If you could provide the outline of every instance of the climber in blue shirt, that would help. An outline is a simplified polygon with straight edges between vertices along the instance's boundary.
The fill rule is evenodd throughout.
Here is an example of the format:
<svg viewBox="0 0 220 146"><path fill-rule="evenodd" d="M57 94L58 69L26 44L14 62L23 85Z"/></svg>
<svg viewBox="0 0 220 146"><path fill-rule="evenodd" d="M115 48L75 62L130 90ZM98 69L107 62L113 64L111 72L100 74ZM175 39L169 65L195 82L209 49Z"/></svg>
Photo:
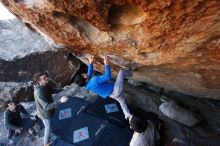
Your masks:
<svg viewBox="0 0 220 146"><path fill-rule="evenodd" d="M107 98L108 96L116 100L120 103L121 106L126 119L128 119L131 115L126 103L122 92L123 90L124 78L132 75L131 71L127 70L120 70L120 72L119 72L115 83L111 82L110 83L111 77L111 72L110 67L108 63L108 57L106 56L104 57L105 73L104 75L96 76L92 76L93 72L93 56L91 56L88 58L89 62L88 70L87 74L83 73L81 77L77 77L75 80L75 83L81 87L83 86L90 91L97 94L103 98Z"/></svg>

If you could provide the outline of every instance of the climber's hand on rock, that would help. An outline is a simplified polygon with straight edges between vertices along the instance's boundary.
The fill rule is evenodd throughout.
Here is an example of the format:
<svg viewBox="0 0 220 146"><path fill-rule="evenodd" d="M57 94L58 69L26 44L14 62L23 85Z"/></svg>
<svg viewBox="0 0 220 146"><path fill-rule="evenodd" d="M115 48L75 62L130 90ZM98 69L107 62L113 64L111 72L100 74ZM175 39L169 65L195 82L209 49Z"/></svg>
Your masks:
<svg viewBox="0 0 220 146"><path fill-rule="evenodd" d="M104 64L107 65L108 65L108 56L104 56Z"/></svg>
<svg viewBox="0 0 220 146"><path fill-rule="evenodd" d="M95 56L91 55L88 57L89 63L90 64L94 63L93 62L94 57Z"/></svg>

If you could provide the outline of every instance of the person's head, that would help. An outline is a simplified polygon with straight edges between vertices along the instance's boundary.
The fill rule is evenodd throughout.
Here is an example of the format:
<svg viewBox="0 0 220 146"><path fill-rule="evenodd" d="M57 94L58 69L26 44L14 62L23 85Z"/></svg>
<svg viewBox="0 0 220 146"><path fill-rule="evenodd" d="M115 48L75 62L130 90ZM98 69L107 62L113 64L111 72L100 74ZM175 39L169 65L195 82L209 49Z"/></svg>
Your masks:
<svg viewBox="0 0 220 146"><path fill-rule="evenodd" d="M47 71L46 71L42 73L47 77L48 79L50 75L51 74Z"/></svg>
<svg viewBox="0 0 220 146"><path fill-rule="evenodd" d="M89 79L87 74L85 73L78 75L75 77L75 79L74 83L78 85L80 87L81 87L85 86L88 80Z"/></svg>
<svg viewBox="0 0 220 146"><path fill-rule="evenodd" d="M10 100L11 101L8 101L6 102L6 106L8 110L13 111L16 109L16 103Z"/></svg>
<svg viewBox="0 0 220 146"><path fill-rule="evenodd" d="M40 73L36 73L33 77L33 81L38 84L41 85L45 86L48 82L48 73L46 72L38 72Z"/></svg>
<svg viewBox="0 0 220 146"><path fill-rule="evenodd" d="M142 118L136 116L132 116L129 118L129 122L131 129L132 129L136 132L141 133L145 131L147 127L147 125Z"/></svg>

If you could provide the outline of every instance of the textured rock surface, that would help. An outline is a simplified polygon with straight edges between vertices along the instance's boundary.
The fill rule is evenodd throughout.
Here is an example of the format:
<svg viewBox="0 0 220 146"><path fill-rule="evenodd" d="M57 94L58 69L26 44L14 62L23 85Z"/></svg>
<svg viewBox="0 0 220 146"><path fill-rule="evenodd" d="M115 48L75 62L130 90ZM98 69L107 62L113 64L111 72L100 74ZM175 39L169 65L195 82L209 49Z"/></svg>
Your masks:
<svg viewBox="0 0 220 146"><path fill-rule="evenodd" d="M70 56L73 56L68 52L55 47L47 42L38 34L32 32L20 22L16 19L8 21L0 21L0 59L0 107L4 104L4 100L5 101L15 97L18 101L26 101L33 98L33 89L31 81L34 74L41 71L46 71L46 70L50 73L50 77L55 80L55 82L65 85L69 84L76 72L79 68L81 62L77 59Z"/></svg>
<svg viewBox="0 0 220 146"><path fill-rule="evenodd" d="M192 127L196 124L200 122L198 118L196 117L194 113L189 111L186 109L185 109L178 105L173 101L169 101L169 102L162 103L159 107L159 110L165 115L171 119L172 119L182 124L184 124L190 127Z"/></svg>
<svg viewBox="0 0 220 146"><path fill-rule="evenodd" d="M5 104L4 105L5 101L11 100L12 98L15 99L16 102L22 101L26 101L32 98L33 100L33 90L32 83L30 82L23 83L21 82L0 82L0 108L4 108Z"/></svg>
<svg viewBox="0 0 220 146"><path fill-rule="evenodd" d="M0 63L1 72L0 73L0 81L5 82L24 82L32 80L33 75L38 72L43 71L47 71L50 73L50 77L56 81L57 83L61 83L61 85L67 85L75 74L78 69L80 62L76 59L73 63L68 57L69 53L65 51L58 51L56 52L50 51L42 53L38 52L39 53L30 54L20 59L18 59L14 61L7 61L1 60Z"/></svg>
<svg viewBox="0 0 220 146"><path fill-rule="evenodd" d="M220 47L220 0L198 0L194 1L188 0L157 0L153 1L147 0L133 0L93 1L87 0L70 2L66 0L60 0L56 1L52 0L2 0L5 6L27 25L31 28L39 32L44 36L50 38L56 42L65 46L71 51L77 55L82 56L86 53L95 54L97 63L96 66L97 70L103 70L101 66L102 62L101 55L108 54L113 65L114 74L121 66L129 66L135 69L134 79L147 82L162 87L201 97L216 99L220 99Z"/></svg>
<svg viewBox="0 0 220 146"><path fill-rule="evenodd" d="M215 101L207 99L201 99L181 94L178 95L174 93L167 95L169 100L173 100L184 108L197 114L202 116L203 120L200 124L198 124L193 127L189 127L179 123L173 120L171 120L166 116L159 110L159 105L162 103L160 99L165 97L152 92L143 88L131 86L125 86L125 94L126 102L130 105L137 107L149 112L157 113L164 123L165 129L162 134L162 146L172 146L168 144L175 138L176 138L183 142L183 146L218 146L220 141L218 137L219 137L219 129L220 125L219 120L218 113L220 110L219 101Z"/></svg>
<svg viewBox="0 0 220 146"><path fill-rule="evenodd" d="M80 65L80 64L79 60L74 59L74 61L72 61L68 57L69 53L65 51L56 51L58 52L51 51L50 51L42 53L38 52L39 53L30 54L22 58L11 61L0 60L0 66L1 70L0 75L0 106L7 100L13 97L17 99L17 101L24 101L28 100L33 99L33 89L31 81L34 74L40 71L44 71L46 70L50 73L50 77L55 80L56 83L58 83L63 86L69 84L77 71Z"/></svg>
<svg viewBox="0 0 220 146"><path fill-rule="evenodd" d="M34 33L23 24L17 19L12 19L14 20L1 20L0 23L0 59L3 60L8 61L12 61L26 56L32 53L40 52L42 53L47 51L51 51L55 50L51 45L44 40L44 38L40 37L38 34Z"/></svg>
<svg viewBox="0 0 220 146"><path fill-rule="evenodd" d="M62 50L47 42L38 34L34 33L30 30L22 23L16 19L6 21L0 21L0 42L1 40L0 47L0 82L27 82L31 80L33 76L36 72L43 71L47 70L50 74L51 78L55 79L55 80L63 85L67 85L74 75L79 67L80 63L77 59L71 58L69 52Z"/></svg>

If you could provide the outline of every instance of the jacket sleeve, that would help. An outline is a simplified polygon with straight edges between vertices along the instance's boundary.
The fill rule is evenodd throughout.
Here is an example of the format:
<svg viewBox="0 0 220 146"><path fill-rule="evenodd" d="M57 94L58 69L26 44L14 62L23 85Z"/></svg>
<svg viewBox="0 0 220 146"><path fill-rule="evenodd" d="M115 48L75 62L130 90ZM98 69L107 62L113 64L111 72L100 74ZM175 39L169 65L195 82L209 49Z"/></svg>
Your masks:
<svg viewBox="0 0 220 146"><path fill-rule="evenodd" d="M105 74L100 76L98 76L98 82L101 83L108 81L111 79L111 72L110 67L111 66L107 65L105 67Z"/></svg>
<svg viewBox="0 0 220 146"><path fill-rule="evenodd" d="M51 103L48 103L46 100L46 98L43 94L43 93L38 90L39 91L34 91L36 92L35 95L37 97L35 97L39 103L43 108L45 110L50 110L56 108L57 106L60 102L59 101L55 101Z"/></svg>
<svg viewBox="0 0 220 146"><path fill-rule="evenodd" d="M93 73L93 64L89 64L88 69L88 70L87 74L89 78L91 78Z"/></svg>
<svg viewBox="0 0 220 146"><path fill-rule="evenodd" d="M22 105L18 105L21 113L25 114L27 117L30 117L30 115Z"/></svg>
<svg viewBox="0 0 220 146"><path fill-rule="evenodd" d="M6 111L4 114L4 125L6 128L14 130L19 129L19 127L15 125L12 124L9 119L11 118L9 116Z"/></svg>

